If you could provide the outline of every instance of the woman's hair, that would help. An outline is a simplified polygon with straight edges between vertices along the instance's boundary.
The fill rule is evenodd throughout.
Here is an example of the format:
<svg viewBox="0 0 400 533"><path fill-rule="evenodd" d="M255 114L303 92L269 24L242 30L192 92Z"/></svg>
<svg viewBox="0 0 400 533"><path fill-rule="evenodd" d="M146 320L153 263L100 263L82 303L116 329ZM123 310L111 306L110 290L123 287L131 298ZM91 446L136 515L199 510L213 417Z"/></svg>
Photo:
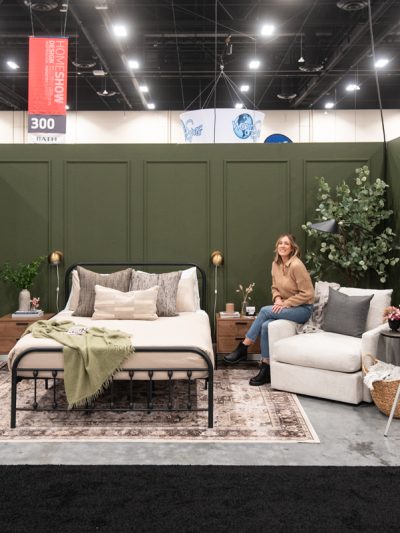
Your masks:
<svg viewBox="0 0 400 533"><path fill-rule="evenodd" d="M301 251L299 246L296 241L295 237L292 234L288 233L284 233L279 236L275 244L275 252L274 261L279 264L282 263L282 259L278 253L278 246L279 242L282 238L287 237L291 245L292 249L290 256L290 258L295 257L296 257L300 258L301 254Z"/></svg>

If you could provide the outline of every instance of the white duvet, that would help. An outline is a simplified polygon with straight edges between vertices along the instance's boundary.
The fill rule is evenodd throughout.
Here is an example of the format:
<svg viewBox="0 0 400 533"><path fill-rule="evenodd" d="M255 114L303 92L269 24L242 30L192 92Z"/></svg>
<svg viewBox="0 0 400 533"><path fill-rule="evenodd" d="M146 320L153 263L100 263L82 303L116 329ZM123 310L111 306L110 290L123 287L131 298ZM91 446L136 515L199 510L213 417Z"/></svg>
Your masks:
<svg viewBox="0 0 400 533"><path fill-rule="evenodd" d="M207 313L202 311L180 313L177 317L160 317L155 321L132 320L94 320L89 317L72 317L72 311L62 311L51 320L70 320L77 324L89 327L102 327L124 331L131 336L133 347L195 347L205 351L214 365L214 358L209 320ZM53 348L62 346L57 342L46 338L35 338L28 334L20 339L9 354L9 367L11 368L16 357L24 350L34 347L38 350L24 357L19 363L18 375L28 375L22 369L63 368L63 357L62 352L53 352L47 353L39 350L43 347ZM153 368L157 369L166 368L207 368L206 362L197 354L190 352L175 352L163 353L155 350L150 353L135 353L126 360L123 367L139 369L144 368ZM165 372L154 373L153 379L166 379ZM139 373L133 379L148 379L147 373ZM180 376L176 372L173 378L187 377L183 371ZM204 373L194 373L192 377L205 377ZM125 374L114 376L118 378L127 378ZM45 372L40 372L41 376L50 375Z"/></svg>

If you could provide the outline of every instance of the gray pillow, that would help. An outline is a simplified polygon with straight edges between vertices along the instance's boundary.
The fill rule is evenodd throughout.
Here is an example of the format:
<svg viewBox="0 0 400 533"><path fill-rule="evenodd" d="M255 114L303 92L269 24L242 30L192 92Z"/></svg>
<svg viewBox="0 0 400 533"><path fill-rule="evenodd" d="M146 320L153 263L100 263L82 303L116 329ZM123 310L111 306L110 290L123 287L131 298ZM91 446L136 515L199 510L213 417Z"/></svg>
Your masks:
<svg viewBox="0 0 400 533"><path fill-rule="evenodd" d="M106 275L94 272L79 266L77 268L80 283L79 302L77 307L72 316L92 316L94 312L95 292L95 284L118 290L122 292L127 292L129 289L132 273L132 269L130 268Z"/></svg>
<svg viewBox="0 0 400 533"><path fill-rule="evenodd" d="M349 296L329 287L329 296L325 311L325 315L322 330L355 337L361 337L365 330L366 322L371 300L374 295L364 296Z"/></svg>
<svg viewBox="0 0 400 533"><path fill-rule="evenodd" d="M176 301L179 281L181 276L181 271L158 274L135 271L132 274L131 290L144 290L152 287L158 285L159 289L157 299L157 315L166 317L171 316L177 316L176 309Z"/></svg>

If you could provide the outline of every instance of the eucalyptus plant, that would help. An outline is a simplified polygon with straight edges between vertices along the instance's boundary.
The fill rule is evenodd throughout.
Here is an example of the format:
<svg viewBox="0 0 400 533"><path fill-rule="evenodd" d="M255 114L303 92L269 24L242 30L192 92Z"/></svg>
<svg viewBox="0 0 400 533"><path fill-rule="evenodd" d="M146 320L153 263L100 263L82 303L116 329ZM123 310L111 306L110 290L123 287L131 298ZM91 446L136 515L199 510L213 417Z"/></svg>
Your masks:
<svg viewBox="0 0 400 533"><path fill-rule="evenodd" d="M381 284L385 283L388 276L388 268L395 265L399 260L395 253L393 246L396 235L386 222L394 212L386 207L386 191L389 185L379 178L373 182L369 181L370 172L368 166L364 166L355 170L356 176L354 182L351 186L344 181L336 187L334 192L324 177L317 178L318 182L316 217L317 221L323 221L335 219L338 224L339 234L325 233L311 228L311 221L302 226L308 236L315 239L306 254L306 262L310 269L310 273L317 281L322 275L325 279L332 273L341 272L349 283L354 286L370 271L375 271Z"/></svg>
<svg viewBox="0 0 400 533"><path fill-rule="evenodd" d="M13 267L8 261L4 265L0 267L0 281L14 285L18 290L30 289L39 271L39 269L45 258L45 256L40 256L29 264L19 263Z"/></svg>

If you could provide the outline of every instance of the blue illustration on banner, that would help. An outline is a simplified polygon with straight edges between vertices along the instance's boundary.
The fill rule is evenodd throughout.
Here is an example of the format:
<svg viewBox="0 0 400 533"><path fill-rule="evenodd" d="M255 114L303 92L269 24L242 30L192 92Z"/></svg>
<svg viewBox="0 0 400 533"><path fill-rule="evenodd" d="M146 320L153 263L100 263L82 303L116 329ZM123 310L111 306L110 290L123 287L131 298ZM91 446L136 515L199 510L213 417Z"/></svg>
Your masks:
<svg viewBox="0 0 400 533"><path fill-rule="evenodd" d="M248 113L244 113L237 116L233 123L233 130L236 136L240 139L248 139L253 131L253 119Z"/></svg>
<svg viewBox="0 0 400 533"><path fill-rule="evenodd" d="M193 126L193 120L189 118L186 122L186 123L181 120L184 132L185 141L191 143L194 136L201 136L203 128L202 124L198 126L194 127Z"/></svg>
<svg viewBox="0 0 400 533"><path fill-rule="evenodd" d="M292 143L292 140L288 137L285 135L277 133L269 135L265 140L264 143Z"/></svg>

